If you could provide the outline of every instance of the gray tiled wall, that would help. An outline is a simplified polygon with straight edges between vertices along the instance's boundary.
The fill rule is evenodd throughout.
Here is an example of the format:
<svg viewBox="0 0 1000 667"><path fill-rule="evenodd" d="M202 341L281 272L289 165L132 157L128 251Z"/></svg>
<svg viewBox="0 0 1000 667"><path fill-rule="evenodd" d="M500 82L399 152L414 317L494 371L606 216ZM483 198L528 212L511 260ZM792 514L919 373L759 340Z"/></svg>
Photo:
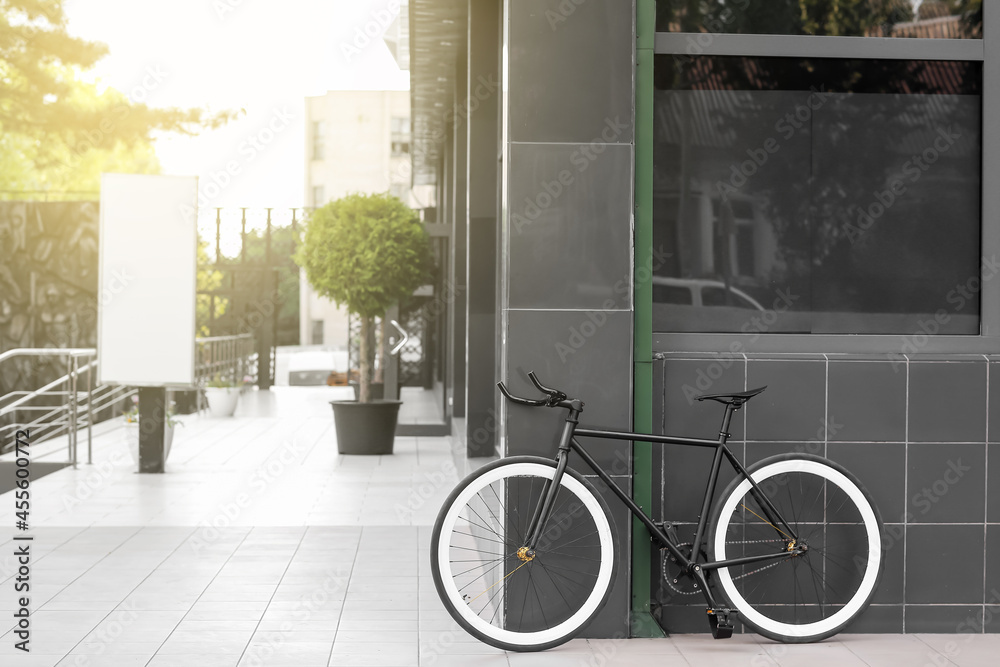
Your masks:
<svg viewBox="0 0 1000 667"><path fill-rule="evenodd" d="M634 5L628 0L590 0L584 3L555 0L508 0L505 16L509 65L504 113L507 128L503 170L505 195L499 254L502 259L499 307L504 317L504 378L517 394L535 395L525 373L534 369L544 383L563 389L587 402L581 424L622 429L631 427L632 345L631 260L634 69ZM617 578L608 603L586 634L604 638L629 632L630 519L620 502L605 489L621 548ZM547 409L508 408L505 427L505 455L529 454L553 457L563 415ZM614 471L617 480L628 492L632 483L629 445L587 443L588 451Z"/></svg>
<svg viewBox="0 0 1000 667"><path fill-rule="evenodd" d="M882 582L871 607L850 630L858 632L971 632L967 619L976 619L988 632L1000 629L1000 356L926 356L893 362L882 355L716 355L672 353L660 355L654 366L654 432L714 438L722 412L720 405L694 402L692 395L769 386L737 415L732 431L733 450L747 464L779 452L803 450L825 455L853 471L872 494L885 522L887 550ZM668 446L654 454L654 472L657 519L696 521L697 503L703 493L711 453ZM666 625L674 632L706 632L702 602L657 591ZM944 481L949 469L962 471L956 483ZM656 551L653 581L658 583L660 560Z"/></svg>

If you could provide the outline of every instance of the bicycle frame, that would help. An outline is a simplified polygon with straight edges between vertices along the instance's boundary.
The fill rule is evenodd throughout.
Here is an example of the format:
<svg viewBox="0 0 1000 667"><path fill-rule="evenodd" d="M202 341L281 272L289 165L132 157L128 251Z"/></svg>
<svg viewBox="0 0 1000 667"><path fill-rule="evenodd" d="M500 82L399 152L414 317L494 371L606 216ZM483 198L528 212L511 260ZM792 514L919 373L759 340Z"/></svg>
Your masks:
<svg viewBox="0 0 1000 667"><path fill-rule="evenodd" d="M655 540L672 554L682 568L696 578L709 605L713 608L718 606L705 580L705 572L725 567L795 557L803 552L797 547L777 553L714 561L698 562L698 548L704 535L723 457L727 459L740 477L750 481L754 496L765 513L768 522L793 543L798 542L798 536L785 520L727 446L728 430L732 414L740 408L728 403L718 439L714 440L645 434L578 427L578 417L582 409L582 403L575 400L563 400L553 406L569 409L557 453L555 474L542 491L542 500L536 507L526 533L527 548L533 550L541 536L550 515L557 491L571 451L577 454L645 526ZM674 445L715 448L715 452L696 530L690 559L631 497L600 466L578 441L576 436L608 439L640 441Z"/></svg>

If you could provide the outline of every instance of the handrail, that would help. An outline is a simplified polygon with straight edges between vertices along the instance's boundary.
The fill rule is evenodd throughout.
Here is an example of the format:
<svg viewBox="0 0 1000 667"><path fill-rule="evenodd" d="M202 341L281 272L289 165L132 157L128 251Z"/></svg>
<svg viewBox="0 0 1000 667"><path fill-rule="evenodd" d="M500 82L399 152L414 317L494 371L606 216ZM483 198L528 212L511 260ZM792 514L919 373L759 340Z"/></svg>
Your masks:
<svg viewBox="0 0 1000 667"><path fill-rule="evenodd" d="M0 417L15 410L21 405L57 386L69 381L72 373L67 374L34 391L11 403L0 408ZM84 370L88 370L97 365L97 360L95 360L77 369L77 373Z"/></svg>
<svg viewBox="0 0 1000 667"><path fill-rule="evenodd" d="M252 334L241 334L210 337L196 337L195 339L196 343L204 343L221 342L231 340L252 340L253 338Z"/></svg>
<svg viewBox="0 0 1000 667"><path fill-rule="evenodd" d="M20 356L67 356L71 357L92 356L96 356L97 352L95 348L16 348L0 353L0 363L9 358Z"/></svg>
<svg viewBox="0 0 1000 667"><path fill-rule="evenodd" d="M68 420L66 425L68 440L69 458L74 468L77 466L77 454L78 434L80 419L77 386L78 377L83 370L87 370L87 401L84 416L87 431L88 447L88 462L92 462L92 425L93 421L92 404L93 388L92 375L98 362L96 358L80 367L77 359L83 357L96 357L97 351L93 348L16 348L0 354L0 362L17 357L39 357L54 356L70 358L70 369L67 374L43 386L0 408L0 417L13 412L26 403L44 394L55 387L68 383L69 387L66 392L58 392L59 395L66 395L69 400L61 407L56 407L41 419L65 411ZM60 419L50 424L50 428L55 425L63 426ZM38 423L38 418L32 424Z"/></svg>
<svg viewBox="0 0 1000 667"><path fill-rule="evenodd" d="M85 427L87 432L88 452L88 463L92 463L92 428L96 397L98 410L131 396L135 391L117 387L104 391L110 385L94 386L93 375L99 363L96 348L16 348L0 353L0 363L16 357L61 357L67 359L68 373L33 391L15 390L0 398L5 400L16 399L0 407L0 417L23 411L35 412L34 416L25 415L32 428L41 428L46 431L46 437L52 437L65 430L68 436L69 458L73 466L77 465L78 431ZM196 385L203 386L215 374L220 374L240 385L246 375L253 377L256 354L252 333L233 335L195 338L198 355L196 362ZM59 406L27 405L41 396L62 396ZM85 406L77 389L77 383L84 370L87 374ZM10 427L0 427L0 433L7 431ZM89 361L78 361L92 357Z"/></svg>

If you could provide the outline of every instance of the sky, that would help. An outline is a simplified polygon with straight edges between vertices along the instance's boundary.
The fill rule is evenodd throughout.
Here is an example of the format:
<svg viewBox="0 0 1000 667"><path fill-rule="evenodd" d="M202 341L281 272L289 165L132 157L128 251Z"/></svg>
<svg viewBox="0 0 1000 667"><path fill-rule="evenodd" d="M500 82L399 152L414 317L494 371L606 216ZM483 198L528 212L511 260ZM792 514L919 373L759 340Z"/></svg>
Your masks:
<svg viewBox="0 0 1000 667"><path fill-rule="evenodd" d="M392 16L392 0L128 0L66 0L67 28L72 35L106 44L110 52L85 77L101 86L110 86L153 107L199 107L210 111L235 110L239 116L226 126L191 137L167 134L157 137L155 146L164 174L199 176L200 207L296 207L305 204L305 144L304 97L324 94L327 90L408 90L408 72L401 72L381 38ZM226 171L235 162L236 175Z"/></svg>

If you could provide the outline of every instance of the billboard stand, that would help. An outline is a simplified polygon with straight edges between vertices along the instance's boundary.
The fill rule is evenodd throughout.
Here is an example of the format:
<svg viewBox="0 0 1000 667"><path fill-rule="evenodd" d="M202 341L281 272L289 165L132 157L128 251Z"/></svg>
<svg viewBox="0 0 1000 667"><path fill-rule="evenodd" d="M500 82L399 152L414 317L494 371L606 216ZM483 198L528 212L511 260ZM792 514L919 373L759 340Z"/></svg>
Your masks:
<svg viewBox="0 0 1000 667"><path fill-rule="evenodd" d="M197 267L197 177L105 173L101 176L99 285L106 285L116 279L123 287L109 298L98 300L98 383L139 387L139 473L163 473L167 427L167 388L193 387L195 383L196 281Z"/></svg>
<svg viewBox="0 0 1000 667"><path fill-rule="evenodd" d="M167 408L167 391L165 387L140 387L138 391L139 401L139 473L163 473L164 469Z"/></svg>

